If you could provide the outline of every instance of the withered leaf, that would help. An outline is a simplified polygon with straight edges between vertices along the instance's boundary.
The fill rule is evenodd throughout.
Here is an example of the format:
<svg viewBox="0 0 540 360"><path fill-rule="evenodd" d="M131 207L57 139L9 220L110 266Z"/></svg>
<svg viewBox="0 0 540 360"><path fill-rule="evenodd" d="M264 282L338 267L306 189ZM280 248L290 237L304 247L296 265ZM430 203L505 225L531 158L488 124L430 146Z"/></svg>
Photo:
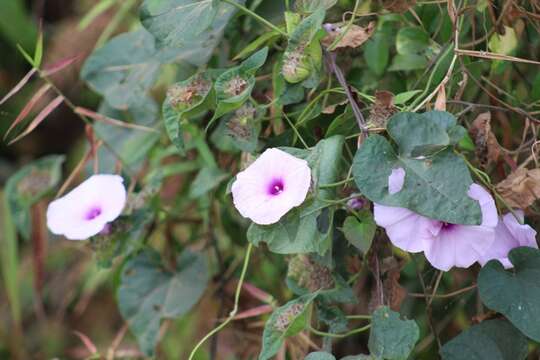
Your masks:
<svg viewBox="0 0 540 360"><path fill-rule="evenodd" d="M491 130L491 115L489 111L478 115L476 119L473 122L469 131L475 143L476 149L476 155L482 166L485 167L491 163L497 161L500 155L500 146L495 136Z"/></svg>
<svg viewBox="0 0 540 360"><path fill-rule="evenodd" d="M401 305L407 296L407 290L401 286L399 282L401 266L389 270L386 278L383 282L383 287L385 295L385 299L392 310L399 312L401 307Z"/></svg>
<svg viewBox="0 0 540 360"><path fill-rule="evenodd" d="M334 48L342 48L346 47L353 48L357 48L369 39L374 32L376 23L372 20L366 27L362 27L358 25L353 24L339 41ZM337 38L341 36L342 32L346 30L346 27L339 27L332 24L326 28L329 29L327 37L323 38L321 42L325 47L329 47Z"/></svg>
<svg viewBox="0 0 540 360"><path fill-rule="evenodd" d="M534 201L540 199L540 169L534 169L530 170L525 168L520 168L513 172L503 181L496 185L496 189L509 205L516 208L524 209L532 205Z"/></svg>
<svg viewBox="0 0 540 360"><path fill-rule="evenodd" d="M397 109L394 105L394 94L388 91L375 91L375 102L370 112L368 119L368 124L375 127L382 128L386 127L386 122L393 114L397 112Z"/></svg>
<svg viewBox="0 0 540 360"><path fill-rule="evenodd" d="M387 10L391 12L403 13L407 11L412 7L416 5L416 0L382 0L382 6Z"/></svg>

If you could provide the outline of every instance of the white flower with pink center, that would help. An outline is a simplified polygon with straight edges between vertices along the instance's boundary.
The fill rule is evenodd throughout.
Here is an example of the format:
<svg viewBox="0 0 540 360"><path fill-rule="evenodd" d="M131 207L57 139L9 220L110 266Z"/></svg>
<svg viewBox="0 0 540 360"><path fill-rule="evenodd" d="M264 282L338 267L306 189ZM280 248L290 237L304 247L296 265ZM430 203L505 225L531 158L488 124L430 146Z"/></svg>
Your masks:
<svg viewBox="0 0 540 360"><path fill-rule="evenodd" d="M276 148L268 149L243 171L237 174L236 179L232 185L233 203L242 216L250 219L257 224L266 225L275 223L291 209L303 203L309 190L311 182L311 171L307 162Z"/></svg>
<svg viewBox="0 0 540 360"><path fill-rule="evenodd" d="M102 231L108 223L114 220L121 214L126 202L126 190L124 186L122 177L115 175L100 174L92 176L64 196L50 203L47 210L47 226L52 233L58 235L62 235L71 240L83 240L95 235Z"/></svg>

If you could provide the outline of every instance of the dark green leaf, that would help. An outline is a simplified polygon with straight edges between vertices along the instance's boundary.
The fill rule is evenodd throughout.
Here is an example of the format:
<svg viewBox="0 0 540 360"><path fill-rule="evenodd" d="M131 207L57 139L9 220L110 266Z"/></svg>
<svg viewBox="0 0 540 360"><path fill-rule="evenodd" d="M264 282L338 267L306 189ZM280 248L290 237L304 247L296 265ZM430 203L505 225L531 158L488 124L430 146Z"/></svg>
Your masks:
<svg viewBox="0 0 540 360"><path fill-rule="evenodd" d="M157 341L161 319L178 317L188 312L197 302L204 292L209 278L206 259L202 255L188 252L186 251L177 257L175 271L170 271L162 267L163 261L155 251L148 249L126 262L123 268L118 291L118 305L122 315L137 338L141 349L148 356L152 355Z"/></svg>
<svg viewBox="0 0 540 360"><path fill-rule="evenodd" d="M390 71L409 71L414 70L425 69L428 64L428 60L425 56L413 54L401 55L403 54L399 54L394 57L391 66L387 69Z"/></svg>
<svg viewBox="0 0 540 360"><path fill-rule="evenodd" d="M506 271L500 262L493 260L487 263L480 272L478 280L479 292L482 300L487 307L504 315L525 335L536 341L540 341L540 299L540 250L527 247L520 247L510 251L509 258L514 266L514 270Z"/></svg>
<svg viewBox="0 0 540 360"><path fill-rule="evenodd" d="M419 329L414 320L401 320L399 314L391 310L387 307L381 307L374 312L372 316L372 326L368 346L372 356L383 359L392 360L406 360L413 349L419 337Z"/></svg>
<svg viewBox="0 0 540 360"><path fill-rule="evenodd" d="M337 2L337 0L297 0L295 3L298 11L305 13L311 13L317 11L318 9L322 9L326 10L334 6Z"/></svg>
<svg viewBox="0 0 540 360"><path fill-rule="evenodd" d="M53 191L61 180L62 174L62 165L65 159L64 155L51 155L39 159L21 168L8 179L5 186L5 195L13 220L17 227L18 231L22 234L24 238L29 239L31 231L30 212L31 206Z"/></svg>
<svg viewBox="0 0 540 360"><path fill-rule="evenodd" d="M522 360L526 358L528 351L527 344L527 340L518 330L505 320L497 319L485 321L466 330L444 345L441 350L441 356L443 360Z"/></svg>
<svg viewBox="0 0 540 360"><path fill-rule="evenodd" d="M388 64L390 51L389 46L389 41L387 36L383 32L377 31L364 45L364 58L368 66L373 72L379 76L383 75L386 68Z"/></svg>
<svg viewBox="0 0 540 360"><path fill-rule="evenodd" d="M291 301L275 310L267 321L263 332L262 343L262 349L259 355L259 360L265 360L273 358L278 351L286 337L293 336L304 330L307 325L308 317L308 311L311 304L319 293L311 293L303 296Z"/></svg>

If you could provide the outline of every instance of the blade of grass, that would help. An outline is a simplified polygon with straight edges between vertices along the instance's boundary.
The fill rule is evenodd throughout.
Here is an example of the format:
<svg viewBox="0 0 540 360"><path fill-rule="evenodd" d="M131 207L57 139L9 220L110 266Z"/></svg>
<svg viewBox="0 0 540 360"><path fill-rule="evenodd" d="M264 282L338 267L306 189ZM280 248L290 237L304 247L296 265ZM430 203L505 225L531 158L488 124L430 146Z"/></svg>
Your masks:
<svg viewBox="0 0 540 360"><path fill-rule="evenodd" d="M29 80L32 76L32 75L38 70L34 68L32 69L31 69L11 91L0 100L0 105L1 105L5 102L11 97L21 90L21 89Z"/></svg>
<svg viewBox="0 0 540 360"><path fill-rule="evenodd" d="M7 144L10 145L27 135L37 127L46 117L64 101L64 96L57 96L54 100L45 107L36 117L23 132L14 139Z"/></svg>
<svg viewBox="0 0 540 360"><path fill-rule="evenodd" d="M49 90L51 86L49 84L45 84L36 92L30 100L21 111L15 120L11 125L6 132L4 136L4 140L7 138L9 133L21 122L22 122L31 111L35 105L44 94Z"/></svg>
<svg viewBox="0 0 540 360"><path fill-rule="evenodd" d="M80 56L76 54L76 56L69 57L61 60L45 68L42 73L42 76L49 76L60 71L69 66L78 60L79 60Z"/></svg>

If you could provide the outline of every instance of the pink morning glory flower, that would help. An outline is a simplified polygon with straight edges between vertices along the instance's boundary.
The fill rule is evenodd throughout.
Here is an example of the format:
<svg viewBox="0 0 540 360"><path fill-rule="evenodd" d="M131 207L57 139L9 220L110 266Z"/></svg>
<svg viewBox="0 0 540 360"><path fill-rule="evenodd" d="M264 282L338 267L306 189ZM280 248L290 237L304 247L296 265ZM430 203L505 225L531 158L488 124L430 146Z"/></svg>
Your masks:
<svg viewBox="0 0 540 360"><path fill-rule="evenodd" d="M425 217L405 208L385 206L374 203L374 217L377 224L385 229L389 238L396 247L409 252L419 252L423 251L427 259L435 268L446 271L455 266L465 268L469 267L483 256L493 243L495 238L495 228L498 222L495 202L489 193L483 188L476 184L472 184L469 189L468 194L471 198L478 201L482 212L482 221L480 225L467 225L451 224ZM400 191L404 181L404 171L398 169L393 171L388 180L390 193L395 193Z"/></svg>
<svg viewBox="0 0 540 360"><path fill-rule="evenodd" d="M508 254L513 248L525 246L529 247L538 248L536 240L536 231L528 225L524 225L520 224L513 214L509 213L507 215L501 216L495 230L495 240L492 246L484 254L479 261L483 267L490 259L495 259L501 262L506 269L514 267L508 259ZM514 211L521 221L523 220L523 212L519 210Z"/></svg>
<svg viewBox="0 0 540 360"><path fill-rule="evenodd" d="M126 190L124 186L122 177L115 175L100 174L92 176L64 196L50 203L47 210L47 226L52 233L58 235L62 235L71 240L83 240L95 235L102 231L108 223L114 220L121 214L126 202Z"/></svg>
<svg viewBox="0 0 540 360"><path fill-rule="evenodd" d="M311 182L311 171L307 162L276 148L270 148L264 152L248 167L243 171L237 174L236 179L232 185L233 203L242 216L250 219L257 224L265 225L275 223L291 209L303 203L309 190Z"/></svg>

